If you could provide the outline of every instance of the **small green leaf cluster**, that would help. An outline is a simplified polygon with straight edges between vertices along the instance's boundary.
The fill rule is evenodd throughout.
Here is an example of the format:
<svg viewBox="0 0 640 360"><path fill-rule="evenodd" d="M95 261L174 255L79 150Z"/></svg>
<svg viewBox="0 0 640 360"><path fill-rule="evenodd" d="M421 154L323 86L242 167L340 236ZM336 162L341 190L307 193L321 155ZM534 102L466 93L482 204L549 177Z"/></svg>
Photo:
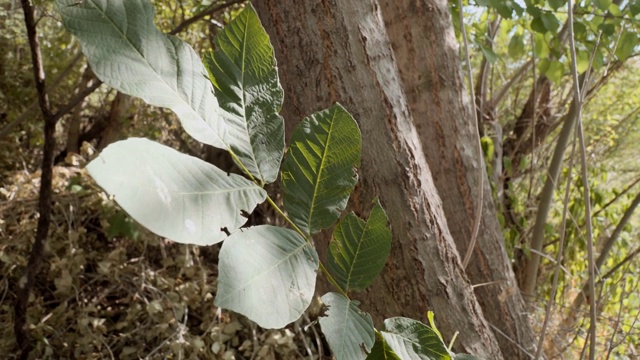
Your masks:
<svg viewBox="0 0 640 360"><path fill-rule="evenodd" d="M305 118L295 130L280 172L285 150L283 118L279 114L284 99L273 49L253 7L249 4L215 39L217 50L208 54L203 64L190 46L177 38L161 33L153 23L153 8L146 0L57 0L64 24L78 39L96 75L106 83L124 93L141 98L150 104L174 110L187 133L201 142L228 151L245 176L229 174L213 165L147 139L132 138L112 144L87 166L90 175L133 218L156 234L180 243L209 245L224 241L219 256L219 274L215 305L243 314L264 328L281 328L298 319L309 306L314 295L318 268L337 290L321 297L328 309L318 322L337 359L393 358L453 359L453 354L447 349L435 328L407 318L391 318L377 335L370 315L362 311L348 294L369 287L383 267L391 249L391 231L385 211L376 198L367 220L350 213L340 219L358 179L356 170L360 163L361 137L358 125L348 111L338 104ZM245 228L246 216L265 200L290 224L290 228L262 225ZM326 267L321 263L313 243L313 236L322 230L334 227ZM277 180L279 172L284 194L284 210L280 208L263 187Z"/></svg>
<svg viewBox="0 0 640 360"><path fill-rule="evenodd" d="M487 44L486 35L487 31L480 24L472 25L479 37L473 42L482 52L487 61L494 63L506 55L516 60L521 60L532 55L538 60L536 64L538 71L557 84L562 83L564 77L569 75L571 58L567 52L567 0L526 0L521 2L496 0L475 0L475 5L491 10L482 16L502 18L504 30L508 33L498 35L506 38L507 48L501 49ZM593 68L597 70L616 60L624 62L636 53L636 49L640 42L638 31L640 27L640 21L637 16L640 12L640 1L632 1L619 4L610 0L594 0L590 1L574 1L573 9L574 15L573 30L576 43L577 68L580 74L586 71L593 56Z"/></svg>

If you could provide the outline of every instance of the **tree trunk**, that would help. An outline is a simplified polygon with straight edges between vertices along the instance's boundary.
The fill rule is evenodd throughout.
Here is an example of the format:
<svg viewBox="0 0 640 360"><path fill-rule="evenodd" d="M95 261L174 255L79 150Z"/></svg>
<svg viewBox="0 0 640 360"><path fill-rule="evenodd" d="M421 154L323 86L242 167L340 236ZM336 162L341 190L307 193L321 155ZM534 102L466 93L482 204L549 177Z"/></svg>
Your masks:
<svg viewBox="0 0 640 360"><path fill-rule="evenodd" d="M439 195L443 202L444 212L459 253L464 256L469 248L478 208L478 201L482 200L480 227L472 258L465 271L473 284L477 286L475 292L488 322L497 327L503 334L495 333L506 359L526 359L530 358L520 347L533 354L535 340L505 247L481 153L478 144L479 140L468 98L465 94L456 40L447 1L443 0L380 0L382 12L395 54L410 109Z"/></svg>
<svg viewBox="0 0 640 360"><path fill-rule="evenodd" d="M363 135L363 150L359 184L351 199L351 208L359 214L368 210L374 197L378 195L388 214L394 235L391 255L386 268L371 288L353 296L362 302L362 308L372 314L377 325L385 318L406 315L426 322L426 311L434 310L437 324L446 339L451 339L456 331L460 332L453 349L458 352L468 352L487 359L503 359L496 339L486 321L467 278L447 224L441 203L403 90L394 56L377 1L328 0L317 2L303 2L292 0L262 0L254 3L274 45L286 98L282 113L286 120L288 132L297 125L302 117L338 102L342 103L358 121ZM327 241L318 241L319 252L326 250Z"/></svg>

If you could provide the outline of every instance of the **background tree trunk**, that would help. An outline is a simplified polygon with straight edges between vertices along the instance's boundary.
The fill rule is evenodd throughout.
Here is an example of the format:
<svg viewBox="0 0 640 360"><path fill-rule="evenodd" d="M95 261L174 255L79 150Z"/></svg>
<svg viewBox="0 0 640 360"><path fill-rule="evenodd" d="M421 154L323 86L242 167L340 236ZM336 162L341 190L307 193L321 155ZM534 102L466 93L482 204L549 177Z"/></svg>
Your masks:
<svg viewBox="0 0 640 360"><path fill-rule="evenodd" d="M393 52L384 25L377 1L326 0L321 2L300 2L293 0L263 0L254 3L274 45L286 96L283 112L289 133L304 116L340 101L359 122L363 138L363 154L359 185L351 200L351 208L359 214L370 209L372 197L379 196L389 216L394 235L391 256L381 276L371 288L355 297L363 302L362 308L372 314L378 326L384 318L403 315L426 321L426 311L435 310L437 323L445 338L450 339L456 331L461 332L454 348L458 352L468 352L487 359L503 359L497 342L484 317L462 268L460 259L448 227L436 188L404 94ZM320 253L326 250L326 240L318 243Z"/></svg>
<svg viewBox="0 0 640 360"><path fill-rule="evenodd" d="M475 292L488 322L497 327L504 335L496 333L505 359L529 359L528 355L521 350L520 346L534 354L534 337L505 247L481 153L478 145L479 141L469 100L463 84L457 43L447 2L443 0L380 0L383 17L393 47L408 103L419 136L439 195L443 202L443 208L448 223L454 225L449 228L462 258L470 247L479 201L482 196L482 213L476 246L466 272L475 288ZM483 177L482 185L479 176Z"/></svg>

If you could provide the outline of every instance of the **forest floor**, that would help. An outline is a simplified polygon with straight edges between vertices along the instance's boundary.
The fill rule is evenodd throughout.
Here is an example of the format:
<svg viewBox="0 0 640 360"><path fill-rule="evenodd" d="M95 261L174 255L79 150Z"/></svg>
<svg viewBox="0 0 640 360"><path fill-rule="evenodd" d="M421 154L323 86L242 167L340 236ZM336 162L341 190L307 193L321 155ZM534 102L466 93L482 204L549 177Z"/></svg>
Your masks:
<svg viewBox="0 0 640 360"><path fill-rule="evenodd" d="M320 359L329 358L328 350L317 325L306 316L282 330L264 330L240 315L221 310L214 305L217 282L217 259L219 246L200 247L177 244L150 233L135 223L95 186L83 169L72 167L54 167L54 200L51 226L46 248L46 255L28 306L28 320L35 347L30 357L37 359ZM26 266L38 219L37 204L40 174L22 171L11 173L3 172L0 183L0 321L0 353L11 359L18 356L13 327L13 307L16 285ZM270 311L269 299L264 300L264 311Z"/></svg>

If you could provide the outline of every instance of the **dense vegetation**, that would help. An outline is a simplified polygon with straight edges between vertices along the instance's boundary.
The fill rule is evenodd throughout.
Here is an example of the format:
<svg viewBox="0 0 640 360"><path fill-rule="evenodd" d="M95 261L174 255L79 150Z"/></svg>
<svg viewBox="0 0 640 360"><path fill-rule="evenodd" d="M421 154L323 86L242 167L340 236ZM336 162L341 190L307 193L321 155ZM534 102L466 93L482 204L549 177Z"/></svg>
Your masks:
<svg viewBox="0 0 640 360"><path fill-rule="evenodd" d="M506 242L521 288L530 301L534 326L548 356L577 357L589 344L590 315L596 317L597 358L634 358L640 338L640 315L638 218L633 215L640 200L637 184L640 180L637 158L640 105L636 84L640 78L637 54L640 1L583 0L573 4L573 29L569 30L567 0L508 1L478 0L464 5L465 23L468 34L479 127L488 172ZM242 173L226 153L199 143L184 132L177 117L169 110L153 107L99 83L70 33L62 26L60 14L53 1L39 1L34 6L53 121L54 157L50 230L27 308L30 335L36 340L32 356L58 358L296 358L327 355L329 350L314 320L321 311L313 306L301 319L282 330L263 330L241 315L217 309L212 303L217 291L219 246L201 247L173 243L151 233L131 219L94 182L83 167L109 144L128 137L146 137L232 172ZM38 207L44 141L43 115L40 109L23 9L15 1L0 5L0 209L0 322L13 325L14 300L19 296L16 286L28 263L39 220ZM155 23L164 32L176 34L202 55L215 48L214 37L244 8L244 1L210 1L184 2L156 0ZM259 205L248 223L286 225L270 206ZM3 354L18 354L13 326L2 327L0 345ZM582 297L580 290L587 289L589 249L594 251L595 296ZM585 144L581 150L579 135L570 134L561 145L563 126L573 129L581 116ZM583 84L583 101L575 100L573 83L574 70ZM463 67L465 47L462 32L458 32ZM553 178L553 153L562 155ZM450 3L458 27L458 4ZM541 254L539 267L531 260ZM576 48L574 67L570 50ZM587 166L581 167L581 151ZM537 220L546 211L547 219Z"/></svg>

